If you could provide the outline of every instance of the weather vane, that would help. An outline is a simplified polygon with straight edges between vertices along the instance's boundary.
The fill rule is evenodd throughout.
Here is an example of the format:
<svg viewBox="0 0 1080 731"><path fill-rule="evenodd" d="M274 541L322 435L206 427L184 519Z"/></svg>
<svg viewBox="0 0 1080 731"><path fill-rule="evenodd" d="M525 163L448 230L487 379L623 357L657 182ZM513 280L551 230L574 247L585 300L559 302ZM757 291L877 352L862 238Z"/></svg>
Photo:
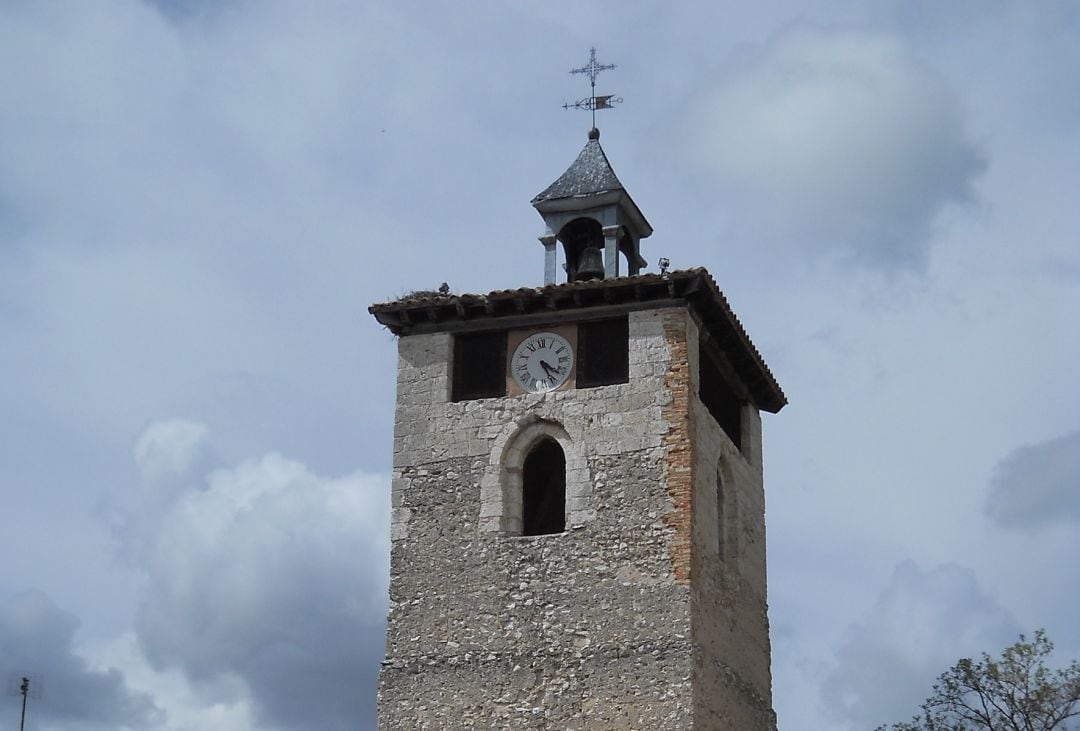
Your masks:
<svg viewBox="0 0 1080 731"><path fill-rule="evenodd" d="M616 68L615 64L600 64L597 60L595 47L591 47L588 64L580 68L572 69L570 74L584 74L589 77L591 89L591 96L577 101L563 104L563 109L582 109L592 111L592 127L596 127L595 114L596 109L609 109L615 104L622 102L622 98L611 95L597 96L595 92L597 76L603 71Z"/></svg>

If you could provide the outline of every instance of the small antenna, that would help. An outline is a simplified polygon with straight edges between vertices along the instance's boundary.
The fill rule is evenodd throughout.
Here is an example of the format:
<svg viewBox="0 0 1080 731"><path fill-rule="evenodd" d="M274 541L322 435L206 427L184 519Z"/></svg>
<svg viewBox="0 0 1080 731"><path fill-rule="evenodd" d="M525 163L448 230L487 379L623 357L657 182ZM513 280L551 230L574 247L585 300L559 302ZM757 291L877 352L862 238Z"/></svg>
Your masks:
<svg viewBox="0 0 1080 731"><path fill-rule="evenodd" d="M24 731L25 717L26 711L27 699L30 693L30 680L27 676L22 676L19 689L22 696L22 705L20 723L20 731Z"/></svg>
<svg viewBox="0 0 1080 731"><path fill-rule="evenodd" d="M24 676L9 676L9 688L12 695L18 694L22 696L20 722L19 727L20 731L24 731L27 703L28 698L40 698L41 694L41 682L39 677L35 675Z"/></svg>
<svg viewBox="0 0 1080 731"><path fill-rule="evenodd" d="M623 102L622 98L609 95L596 97L596 78L603 71L616 68L616 64L600 64L597 60L595 47L590 47L589 63L582 67L570 70L570 74L586 74L590 79L591 95L586 98L564 104L563 109L584 109L592 112L592 127L596 127L595 113L596 109L609 109L615 104Z"/></svg>
<svg viewBox="0 0 1080 731"><path fill-rule="evenodd" d="M18 731L23 731L26 727L26 699L31 698L41 698L41 678L37 675L13 675L8 676L5 684L9 695L23 695L23 708L22 713L18 718Z"/></svg>

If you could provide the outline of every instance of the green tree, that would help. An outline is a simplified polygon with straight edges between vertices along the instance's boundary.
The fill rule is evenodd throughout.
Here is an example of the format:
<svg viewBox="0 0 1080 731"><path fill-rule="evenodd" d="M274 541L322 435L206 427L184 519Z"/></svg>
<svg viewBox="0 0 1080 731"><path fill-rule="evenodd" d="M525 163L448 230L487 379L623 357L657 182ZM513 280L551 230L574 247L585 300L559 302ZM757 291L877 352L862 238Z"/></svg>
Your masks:
<svg viewBox="0 0 1080 731"><path fill-rule="evenodd" d="M1029 643L1022 634L1018 642L1005 649L998 660L983 653L980 660L962 659L937 679L930 696L921 706L921 713L908 722L891 726L892 731L1066 731L1079 725L1070 725L1068 720L1080 716L1080 663L1074 660L1067 668L1049 670L1044 663L1054 646L1040 628ZM881 726L875 731L887 731L887 726Z"/></svg>

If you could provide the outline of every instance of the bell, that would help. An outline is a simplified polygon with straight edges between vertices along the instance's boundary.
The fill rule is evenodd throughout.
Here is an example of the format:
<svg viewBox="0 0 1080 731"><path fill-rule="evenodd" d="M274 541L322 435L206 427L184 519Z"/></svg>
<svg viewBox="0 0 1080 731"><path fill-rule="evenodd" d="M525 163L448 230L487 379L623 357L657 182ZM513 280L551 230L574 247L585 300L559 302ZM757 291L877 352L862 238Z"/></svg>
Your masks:
<svg viewBox="0 0 1080 731"><path fill-rule="evenodd" d="M583 250L579 259L575 279L580 281L594 279L599 279L604 277L604 267L601 250L595 247L587 246Z"/></svg>

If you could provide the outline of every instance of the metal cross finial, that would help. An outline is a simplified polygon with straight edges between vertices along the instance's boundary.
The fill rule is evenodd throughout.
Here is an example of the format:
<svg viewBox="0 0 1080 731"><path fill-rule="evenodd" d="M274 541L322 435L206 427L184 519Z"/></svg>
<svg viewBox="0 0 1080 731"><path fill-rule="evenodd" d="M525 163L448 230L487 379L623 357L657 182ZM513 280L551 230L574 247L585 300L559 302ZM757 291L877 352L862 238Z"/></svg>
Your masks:
<svg viewBox="0 0 1080 731"><path fill-rule="evenodd" d="M595 93L596 78L603 71L616 68L615 64L600 64L597 60L595 47L590 47L589 63L581 68L571 69L570 74L586 74L590 80L591 92L590 97L562 105L566 109L586 109L592 111L592 124L595 129L595 110L610 108L614 103L622 103L622 99L611 95L597 97Z"/></svg>
<svg viewBox="0 0 1080 731"><path fill-rule="evenodd" d="M590 54L589 63L585 66L570 71L571 74L588 74L591 85L595 89L595 82L597 77L602 71L616 68L615 64L610 64L602 65L597 62L595 47L590 47Z"/></svg>

